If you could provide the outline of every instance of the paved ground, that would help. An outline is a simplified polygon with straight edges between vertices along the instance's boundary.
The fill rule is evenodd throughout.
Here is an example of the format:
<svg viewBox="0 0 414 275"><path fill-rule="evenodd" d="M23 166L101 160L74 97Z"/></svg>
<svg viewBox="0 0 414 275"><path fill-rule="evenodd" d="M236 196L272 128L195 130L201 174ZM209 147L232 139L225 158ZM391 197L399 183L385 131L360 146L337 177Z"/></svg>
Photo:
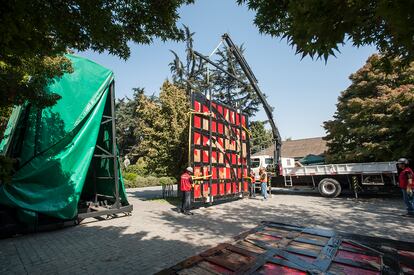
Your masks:
<svg viewBox="0 0 414 275"><path fill-rule="evenodd" d="M183 216L175 211L175 206L164 201L152 198L160 193L159 188L128 189L129 199L134 206L133 216L101 221L89 220L81 225L56 231L35 234L0 240L0 274L115 274L151 274L221 242L228 241L234 236L257 225L261 220L270 220L298 225L331 228L349 232L402 239L414 242L414 219L402 217L402 204L399 199L365 198L355 201L351 198L343 197L335 199L325 199L314 194L290 192L279 192L266 202L254 199L246 199L195 210L195 216Z"/></svg>

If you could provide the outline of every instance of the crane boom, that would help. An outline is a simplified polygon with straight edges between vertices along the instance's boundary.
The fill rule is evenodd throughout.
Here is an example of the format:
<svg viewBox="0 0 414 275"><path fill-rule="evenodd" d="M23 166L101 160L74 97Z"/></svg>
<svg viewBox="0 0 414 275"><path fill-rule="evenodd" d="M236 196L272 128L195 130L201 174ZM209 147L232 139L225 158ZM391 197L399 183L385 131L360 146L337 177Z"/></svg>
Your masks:
<svg viewBox="0 0 414 275"><path fill-rule="evenodd" d="M211 60L207 57L196 51L193 53L200 58L234 79L242 84L246 86L250 84L253 89L259 98L262 104L269 121L272 131L273 141L275 149L274 151L273 162L275 168L280 167L280 163L281 151L282 140L278 129L274 121L272 111L272 107L268 103L265 96L261 91L258 85L258 81L247 62L241 53L238 47L234 44L229 35L226 32L222 37L230 51L231 52L242 69L249 82L250 83L246 83L241 79L235 75L229 72L218 64ZM275 173L279 173L279 169L276 169Z"/></svg>
<svg viewBox="0 0 414 275"><path fill-rule="evenodd" d="M265 96L261 91L258 85L258 81L247 62L237 46L233 42L230 37L226 32L222 37L226 43L230 51L233 55L239 64L241 68L245 74L250 84L255 92L259 98L262 104L267 116L272 130L273 140L275 148L274 153L274 164L279 164L281 155L281 148L282 142L281 138L280 133L275 123L273 118L272 107L268 103ZM275 171L278 172L278 170Z"/></svg>

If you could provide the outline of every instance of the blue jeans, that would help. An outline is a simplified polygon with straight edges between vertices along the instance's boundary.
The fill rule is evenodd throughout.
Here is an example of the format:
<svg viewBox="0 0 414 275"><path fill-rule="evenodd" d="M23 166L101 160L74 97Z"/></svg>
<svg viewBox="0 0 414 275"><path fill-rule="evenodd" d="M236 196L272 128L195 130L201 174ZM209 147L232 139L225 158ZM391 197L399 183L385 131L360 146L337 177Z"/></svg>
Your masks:
<svg viewBox="0 0 414 275"><path fill-rule="evenodd" d="M267 186L266 182L262 182L261 185L261 193L264 199L267 199L268 196L267 191Z"/></svg>
<svg viewBox="0 0 414 275"><path fill-rule="evenodd" d="M414 214L414 198L413 196L409 197L407 191L404 189L400 189L402 190L404 203L406 204L408 213L413 214Z"/></svg>

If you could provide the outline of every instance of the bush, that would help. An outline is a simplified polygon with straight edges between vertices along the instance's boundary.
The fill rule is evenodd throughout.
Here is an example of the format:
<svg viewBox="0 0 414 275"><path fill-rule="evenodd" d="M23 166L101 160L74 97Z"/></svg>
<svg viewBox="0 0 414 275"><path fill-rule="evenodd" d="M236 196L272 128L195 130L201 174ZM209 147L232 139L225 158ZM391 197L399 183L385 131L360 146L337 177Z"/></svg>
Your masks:
<svg viewBox="0 0 414 275"><path fill-rule="evenodd" d="M134 173L126 172L128 173L126 173L123 175L125 180L130 181L135 181L135 179L136 179L138 175Z"/></svg>
<svg viewBox="0 0 414 275"><path fill-rule="evenodd" d="M144 176L148 174L146 161L141 158L136 162L137 163L128 166L125 170L125 172L130 173L134 173L141 176Z"/></svg>
<svg viewBox="0 0 414 275"><path fill-rule="evenodd" d="M144 187L155 186L171 184L175 184L176 182L175 178L169 177L160 177L160 178L152 176L144 177L137 175L133 173L126 173L124 177L125 181L124 181L126 189L127 188L131 188Z"/></svg>
<svg viewBox="0 0 414 275"><path fill-rule="evenodd" d="M174 184L176 183L176 179L172 177L162 177L158 179L160 180L159 181L161 185L167 185Z"/></svg>

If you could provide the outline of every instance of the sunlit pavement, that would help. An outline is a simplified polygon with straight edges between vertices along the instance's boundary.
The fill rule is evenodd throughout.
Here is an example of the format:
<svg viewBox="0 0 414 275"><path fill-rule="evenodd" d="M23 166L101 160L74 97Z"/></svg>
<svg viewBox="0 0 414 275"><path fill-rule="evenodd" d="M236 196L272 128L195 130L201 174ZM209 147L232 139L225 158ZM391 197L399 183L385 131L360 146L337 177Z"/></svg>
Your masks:
<svg viewBox="0 0 414 275"><path fill-rule="evenodd" d="M229 241L234 236L257 225L264 220L268 220L304 226L321 227L361 234L384 237L414 242L414 218L404 217L402 200L398 198L363 198L356 201L351 197L342 197L334 199L323 198L314 193L277 191L269 200L263 202L259 196L255 199L243 199L206 207L200 207L194 210L195 216L185 216L176 211L175 200L167 201L155 198L161 195L161 188L128 189L129 200L134 206L133 215L101 221L89 218L79 226L66 228L61 230L22 236L0 240L0 274L76 274L80 273L89 274L151 274L221 242Z"/></svg>

